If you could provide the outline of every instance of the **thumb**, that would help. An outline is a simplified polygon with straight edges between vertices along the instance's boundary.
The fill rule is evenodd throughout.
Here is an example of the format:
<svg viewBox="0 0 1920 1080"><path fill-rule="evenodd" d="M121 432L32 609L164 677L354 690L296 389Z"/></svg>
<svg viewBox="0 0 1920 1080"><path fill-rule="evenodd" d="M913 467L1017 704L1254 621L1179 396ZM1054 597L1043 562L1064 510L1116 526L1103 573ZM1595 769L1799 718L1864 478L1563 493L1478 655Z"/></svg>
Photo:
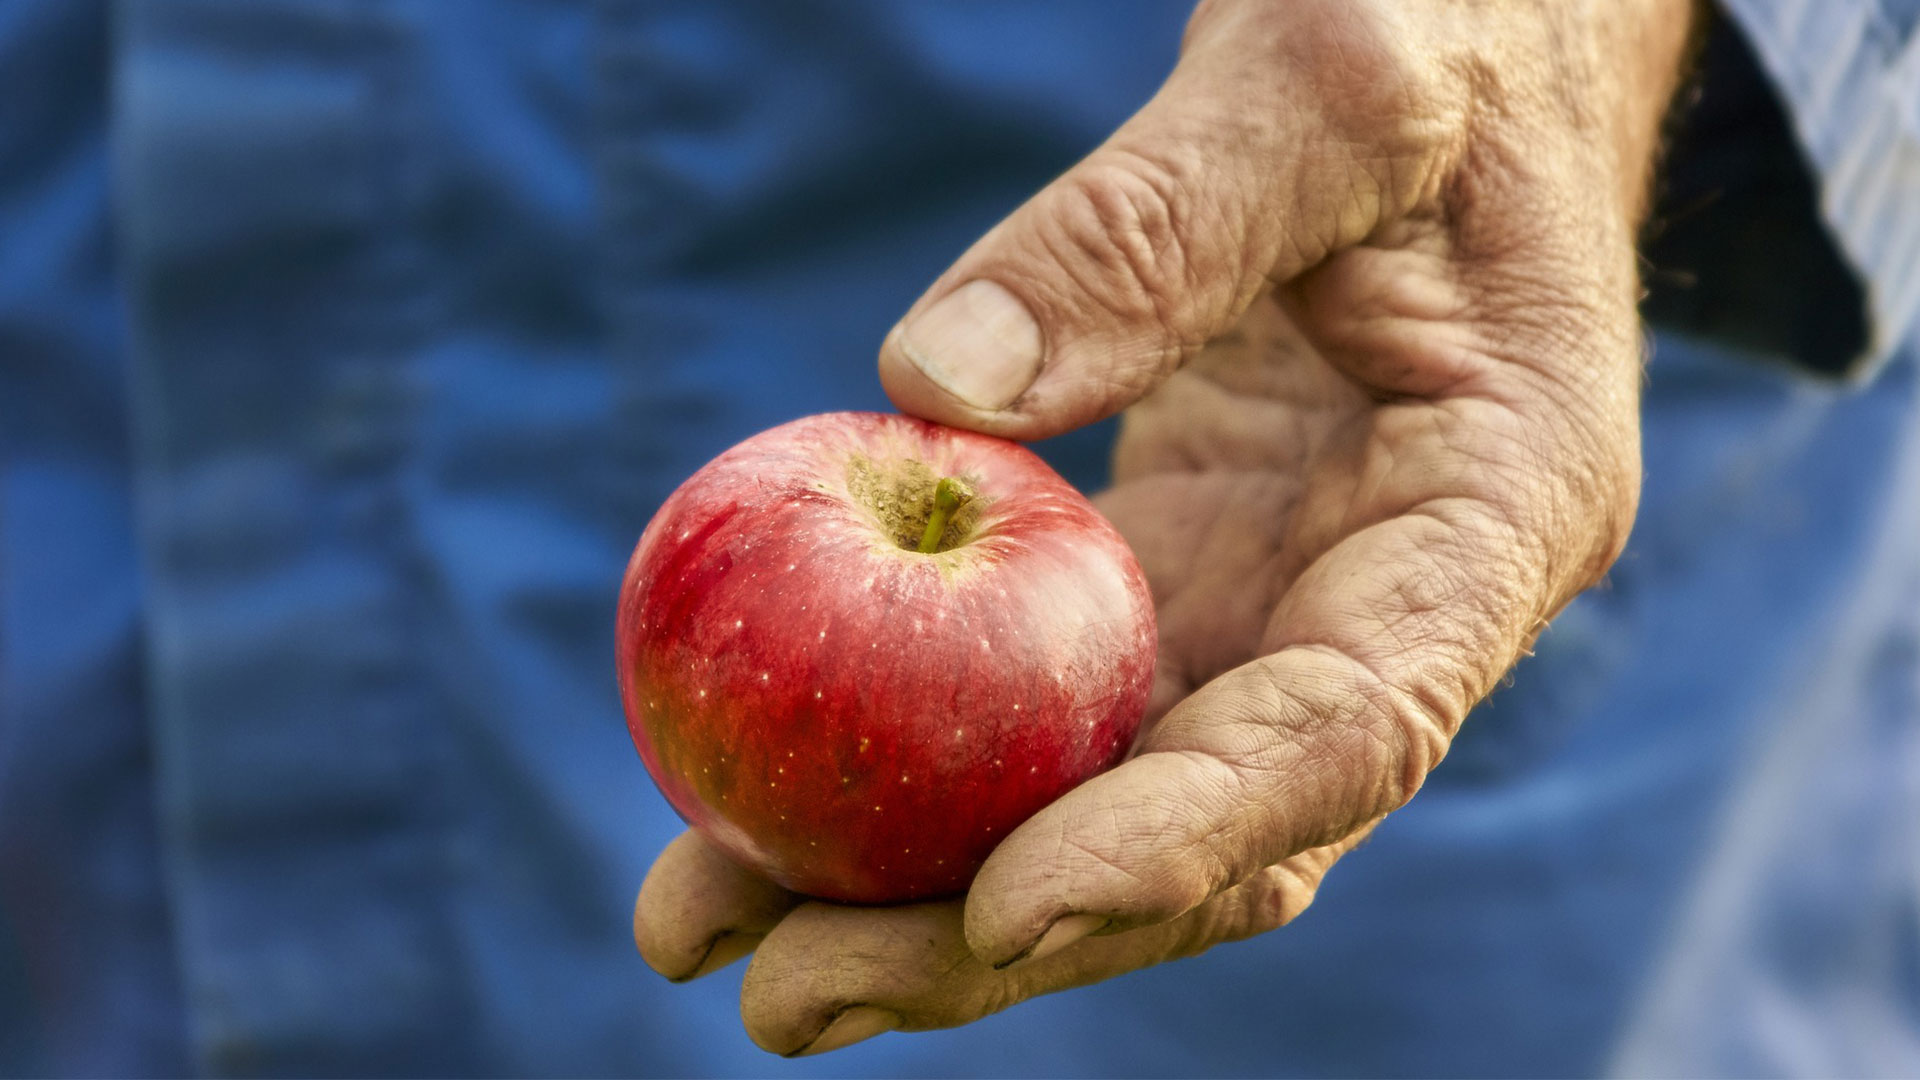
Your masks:
<svg viewBox="0 0 1920 1080"><path fill-rule="evenodd" d="M1405 137L1437 126L1384 121L1412 101L1402 63L1379 46L1379 36L1324 17L1289 24L1284 5L1218 3L1202 6L1179 65L1153 99L1094 152L982 237L914 304L881 346L879 365L883 387L900 410L925 418L1022 440L1048 437L1114 414L1153 389L1205 343L1229 330L1268 283L1289 279L1338 247L1359 241L1387 215L1405 211L1435 170L1407 166L1440 140ZM1344 58L1340 93L1312 85L1333 49ZM1399 133L1396 146L1367 137L1380 129Z"/></svg>

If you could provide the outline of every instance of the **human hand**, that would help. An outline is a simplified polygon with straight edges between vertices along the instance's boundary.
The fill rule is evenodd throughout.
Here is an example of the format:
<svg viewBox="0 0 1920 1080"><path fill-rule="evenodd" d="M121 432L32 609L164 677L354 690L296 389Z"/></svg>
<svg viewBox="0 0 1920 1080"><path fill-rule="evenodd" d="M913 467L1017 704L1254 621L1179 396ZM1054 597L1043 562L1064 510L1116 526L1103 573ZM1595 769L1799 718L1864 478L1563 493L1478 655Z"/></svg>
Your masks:
<svg viewBox="0 0 1920 1080"><path fill-rule="evenodd" d="M955 1026L1041 993L1102 979L1280 926L1305 909L1328 866L1420 787L1465 718L1555 612L1602 574L1623 546L1637 500L1639 344L1634 235L1690 12L1688 0L1555 0L1549 3L1211 0L1194 14L1179 64L1160 93L1101 148L984 237L915 304L881 349L881 379L904 412L1014 438L1043 438L1127 408L1104 509L1133 545L1154 587L1162 640L1151 724L1132 759L1061 798L1002 841L964 899L872 910L803 901L735 866L691 833L674 842L650 872L635 912L635 935L646 961L671 978L703 974L759 946L743 986L742 1015L754 1040L776 1053L822 1052L886 1030Z"/></svg>

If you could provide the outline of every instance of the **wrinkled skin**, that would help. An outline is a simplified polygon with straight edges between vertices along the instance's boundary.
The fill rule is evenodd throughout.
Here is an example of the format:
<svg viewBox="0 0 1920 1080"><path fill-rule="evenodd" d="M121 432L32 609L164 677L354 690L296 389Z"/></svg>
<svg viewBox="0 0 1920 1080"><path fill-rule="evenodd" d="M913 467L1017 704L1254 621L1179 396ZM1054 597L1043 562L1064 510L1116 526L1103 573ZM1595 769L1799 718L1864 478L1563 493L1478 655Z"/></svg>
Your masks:
<svg viewBox="0 0 1920 1080"><path fill-rule="evenodd" d="M742 1015L754 1040L775 1053L824 1052L882 1032L959 1025L1034 995L1080 985L1279 927L1306 908L1328 867L1419 788L1465 719L1556 611L1602 575L1624 544L1637 497L1640 334L1633 244L1662 113L1682 55L1690 6L1677 0L1555 0L1546 4L1218 1L1195 13L1178 67L1160 94L1101 148L983 238L908 313L881 351L881 379L903 411L1015 438L1041 438L1126 408L1112 488L1098 500L1138 554L1153 586L1162 635L1152 725L1132 760L1071 792L1007 837L962 900L876 910L804 902L729 865L691 835L664 851L641 891L634 924L643 956L668 977L703 975L759 946L743 986ZM967 399L923 366L922 315L962 286L983 279L1005 289L1038 323L1037 339L996 324L995 346L1044 343L1035 378L1005 400Z"/></svg>

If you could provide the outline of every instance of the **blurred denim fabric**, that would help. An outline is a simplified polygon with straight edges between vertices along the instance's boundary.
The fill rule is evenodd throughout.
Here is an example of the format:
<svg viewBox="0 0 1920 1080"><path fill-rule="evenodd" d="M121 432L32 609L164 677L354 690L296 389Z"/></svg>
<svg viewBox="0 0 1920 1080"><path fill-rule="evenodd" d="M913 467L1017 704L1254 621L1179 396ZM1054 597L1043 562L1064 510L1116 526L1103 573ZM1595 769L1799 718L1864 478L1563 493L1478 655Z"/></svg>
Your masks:
<svg viewBox="0 0 1920 1080"><path fill-rule="evenodd" d="M1559 619L1510 687L1481 708L1425 793L1333 872L1315 907L1290 929L1198 959L1025 1005L961 1031L885 1038L818 1061L781 1062L751 1047L736 1017L737 971L678 988L647 972L629 942L629 904L650 857L680 828L627 742L611 674L613 596L629 548L658 501L701 462L748 434L809 411L884 407L871 367L891 320L973 237L1097 141L1149 94L1173 61L1185 4L587 4L193 0L156 4L13 0L0 19L0 1074L1282 1075L1889 1071L1920 1045L1920 406L1911 347L1858 389L1817 381L1681 337L1660 341L1647 398L1647 486L1639 530L1611 580ZM1099 485L1110 425L1046 448L1078 484Z"/></svg>

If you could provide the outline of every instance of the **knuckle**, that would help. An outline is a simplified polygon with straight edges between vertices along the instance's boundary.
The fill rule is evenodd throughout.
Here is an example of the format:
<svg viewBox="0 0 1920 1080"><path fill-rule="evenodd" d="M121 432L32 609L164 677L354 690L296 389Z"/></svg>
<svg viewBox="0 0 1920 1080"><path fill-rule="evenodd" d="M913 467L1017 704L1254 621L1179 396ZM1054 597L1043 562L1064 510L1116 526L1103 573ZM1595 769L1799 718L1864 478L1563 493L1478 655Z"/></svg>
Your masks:
<svg viewBox="0 0 1920 1080"><path fill-rule="evenodd" d="M1311 852L1259 870L1234 887L1180 918L1161 960L1197 956L1216 945L1244 940L1280 928L1297 918L1311 905L1325 870L1325 861L1310 858Z"/></svg>
<svg viewBox="0 0 1920 1080"><path fill-rule="evenodd" d="M1202 287L1206 270L1190 243L1187 170L1171 160L1108 148L1066 176L1051 190L1046 241L1054 258L1097 313L1157 329L1160 348L1174 355L1201 342L1189 341L1179 313L1185 299Z"/></svg>
<svg viewBox="0 0 1920 1080"><path fill-rule="evenodd" d="M1522 496L1507 508L1526 543L1540 552L1547 569L1546 590L1561 602L1598 581L1624 550L1637 514L1641 476L1641 465L1636 413L1580 403L1551 407L1552 415L1537 424L1535 464L1512 490Z"/></svg>
<svg viewBox="0 0 1920 1080"><path fill-rule="evenodd" d="M858 1005L880 1005L908 1017L937 1009L954 972L969 954L955 930L945 928L921 909L855 909L813 902L796 909L765 940L753 956L741 983L741 1017L755 1043L776 1053L789 1053L806 1045L841 1013Z"/></svg>
<svg viewBox="0 0 1920 1080"><path fill-rule="evenodd" d="M1472 472L1462 477L1467 512L1444 516L1452 535L1438 539L1433 551L1483 561L1502 553L1516 571L1479 590L1467 608L1481 610L1491 617L1535 622L1581 590L1596 583L1624 549L1637 512L1641 474L1637 416L1629 399L1623 408L1610 407L1602 393L1590 393L1585 401L1542 395L1515 404L1459 399L1446 404L1460 414L1448 447L1475 464Z"/></svg>
<svg viewBox="0 0 1920 1080"><path fill-rule="evenodd" d="M756 1045L775 1053L786 1053L804 1044L815 1017L830 1015L835 1006L831 1002L819 1003L811 1000L810 987L804 986L799 972L764 948L751 959L743 978L740 995L741 1019L748 1035Z"/></svg>
<svg viewBox="0 0 1920 1080"><path fill-rule="evenodd" d="M1235 893L1235 915L1226 940L1238 940L1275 930L1294 920L1310 906L1317 890L1321 875L1290 860L1260 871Z"/></svg>
<svg viewBox="0 0 1920 1080"><path fill-rule="evenodd" d="M1361 774L1377 778L1378 787L1357 808L1352 824L1396 809L1410 801L1445 754L1464 717L1466 698L1457 687L1444 686L1442 679L1423 674L1409 676L1406 687L1390 685L1354 659L1356 671L1354 693L1365 705L1365 719L1358 728L1369 740L1372 760Z"/></svg>
<svg viewBox="0 0 1920 1080"><path fill-rule="evenodd" d="M1595 542L1592 556L1577 584L1582 588L1597 581L1623 552L1636 519L1639 502L1642 471L1637 415L1629 413L1624 420L1592 440L1595 448L1589 468L1591 476L1590 517L1594 523L1591 529Z"/></svg>
<svg viewBox="0 0 1920 1080"><path fill-rule="evenodd" d="M1436 193L1444 165L1458 156L1468 118L1468 90L1459 73L1448 69L1433 52L1415 45L1424 35L1400 23L1398 16L1349 4L1339 17L1303 18L1275 45L1295 82L1305 81L1322 89L1315 100L1327 138L1346 149L1345 157L1377 188L1383 205L1401 211Z"/></svg>
<svg viewBox="0 0 1920 1080"><path fill-rule="evenodd" d="M1493 618L1464 596L1473 588L1449 570L1446 559L1433 559L1422 565L1406 565L1381 595L1373 618L1344 635L1296 645L1313 657L1300 665L1312 671L1337 711L1324 721L1325 754L1340 762L1349 786L1341 798L1343 813L1328 818L1329 831L1304 838L1301 847L1330 843L1365 822L1397 809L1411 799L1446 753L1467 712L1498 672L1489 673L1487 658L1501 649Z"/></svg>
<svg viewBox="0 0 1920 1080"><path fill-rule="evenodd" d="M1051 874L1063 909L1096 914L1127 927L1155 925L1178 918L1250 873L1247 837L1234 809L1251 805L1253 796L1240 769L1206 752L1165 749L1134 759L1129 785L1074 827L1056 836L1044 859L1034 860Z"/></svg>
<svg viewBox="0 0 1920 1080"><path fill-rule="evenodd" d="M1185 280L1188 259L1178 228L1179 184L1170 170L1141 156L1111 152L1070 177L1064 191L1066 201L1062 218L1070 237L1092 262L1107 270L1132 300L1151 302L1174 291Z"/></svg>
<svg viewBox="0 0 1920 1080"><path fill-rule="evenodd" d="M1584 490L1575 495L1584 506L1578 516L1583 522L1584 553L1573 569L1569 589L1574 593L1598 583L1624 551L1637 516L1640 481L1639 459L1636 446L1625 451L1599 456L1580 485Z"/></svg>
<svg viewBox="0 0 1920 1080"><path fill-rule="evenodd" d="M1186 776L1184 767L1180 778L1159 789L1129 815L1134 823L1125 827L1120 856L1104 858L1108 916L1129 925L1149 925L1173 920L1206 900L1230 878L1231 870L1201 809L1220 798L1211 776Z"/></svg>

